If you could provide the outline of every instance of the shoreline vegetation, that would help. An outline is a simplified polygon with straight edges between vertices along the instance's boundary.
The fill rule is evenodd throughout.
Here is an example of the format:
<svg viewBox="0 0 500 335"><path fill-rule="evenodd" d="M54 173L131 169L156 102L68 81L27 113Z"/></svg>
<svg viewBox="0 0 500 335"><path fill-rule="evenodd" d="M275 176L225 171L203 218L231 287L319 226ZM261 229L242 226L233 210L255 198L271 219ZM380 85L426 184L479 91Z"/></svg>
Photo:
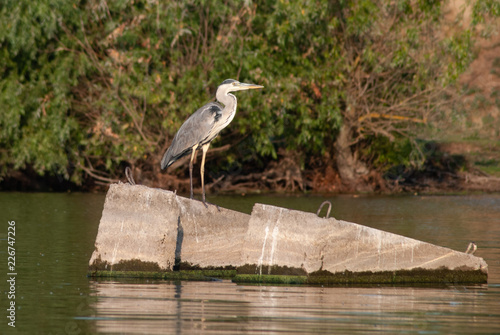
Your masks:
<svg viewBox="0 0 500 335"><path fill-rule="evenodd" d="M457 1L327 1L295 2L267 0L229 3L222 1L135 1L112 2L91 0L82 2L9 0L0 5L0 191L105 191L110 183L126 180L124 169L130 167L136 183L185 193L189 188L187 161L181 159L162 174L158 162L184 120L212 97L223 79L232 78L265 86L264 90L239 97L236 117L214 142L207 155L206 170L207 193L425 193L500 192L500 3L491 0ZM199 175L195 172L194 186L199 186Z"/></svg>
<svg viewBox="0 0 500 335"><path fill-rule="evenodd" d="M344 184L334 170L328 167L323 171L300 171L296 165L283 158L270 168L261 172L248 172L236 171L231 175L223 175L216 179L210 178L211 182L207 186L208 194L257 194L261 193L278 194L296 194L300 193L317 194L451 194L500 193L500 176L484 172L483 168L492 161L496 172L496 158L475 160L463 152L467 152L472 156L484 157L486 152L500 155L500 144L496 149L488 151L478 145L450 143L440 144L437 154L426 162L424 167L413 170L400 166L384 174L375 170L356 184ZM110 184L90 182L84 185L76 185L55 176L46 177L37 175L32 171L17 171L14 175L3 180L0 189L4 191L13 191L44 192L48 191L65 192L73 191L94 192L106 192ZM185 175L178 176L164 173L159 176L162 184L173 185L164 188L184 194L189 194L189 177ZM132 174L136 183L151 187L158 187L158 181L153 174L136 169ZM202 191L195 185L199 185L199 176L194 175L195 194ZM125 173L114 182L128 182Z"/></svg>

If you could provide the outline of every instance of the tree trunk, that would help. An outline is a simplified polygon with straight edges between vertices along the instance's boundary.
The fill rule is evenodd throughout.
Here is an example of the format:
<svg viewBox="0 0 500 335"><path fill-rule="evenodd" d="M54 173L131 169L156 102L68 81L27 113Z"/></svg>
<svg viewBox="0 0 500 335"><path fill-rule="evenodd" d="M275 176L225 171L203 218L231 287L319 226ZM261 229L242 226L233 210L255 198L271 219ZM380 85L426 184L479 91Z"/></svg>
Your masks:
<svg viewBox="0 0 500 335"><path fill-rule="evenodd" d="M358 191L370 191L371 187L364 182L361 177L368 175L369 171L365 164L357 159L351 150L352 132L352 127L346 122L341 126L339 134L334 145L335 159L338 171L343 183L350 189Z"/></svg>

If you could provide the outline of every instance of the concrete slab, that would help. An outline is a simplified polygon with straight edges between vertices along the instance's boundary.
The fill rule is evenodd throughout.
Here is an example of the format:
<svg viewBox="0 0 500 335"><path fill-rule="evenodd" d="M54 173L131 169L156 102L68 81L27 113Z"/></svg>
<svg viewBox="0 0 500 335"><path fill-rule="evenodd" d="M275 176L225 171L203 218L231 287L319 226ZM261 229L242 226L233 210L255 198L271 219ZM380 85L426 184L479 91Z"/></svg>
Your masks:
<svg viewBox="0 0 500 335"><path fill-rule="evenodd" d="M179 220L179 235L177 241L177 258L181 259L180 269L199 268L234 268L243 265L241 255L242 244L247 231L250 215L223 208L218 208L214 205L208 205L207 209L202 202L178 196L176 200L180 209Z"/></svg>
<svg viewBox="0 0 500 335"><path fill-rule="evenodd" d="M140 185L118 184L111 184L107 194L95 244L95 249L89 262L91 269L108 270L139 269L171 271L175 262L175 249L177 237L177 224L179 211L176 196L173 192L150 188Z"/></svg>
<svg viewBox="0 0 500 335"><path fill-rule="evenodd" d="M223 270L239 276L258 275L250 280L259 280L267 275L269 280L277 280L274 275L299 276L301 282L316 284L320 280L326 282L353 282L394 281L396 270L401 282L408 282L408 277L429 275L427 271L436 271L429 280L433 281L440 276L447 276L450 280L484 282L487 275L487 263L481 258L409 238L341 220L320 218L314 214L257 203L249 215L210 205L206 208L201 202L178 196L172 192L138 185L112 184L107 194L95 244L95 249L89 263L92 273L108 276L110 271L122 274L128 272L140 277L145 273L160 275L173 270ZM383 279L374 279L371 273L385 274ZM248 277L239 277L244 281L248 281Z"/></svg>
<svg viewBox="0 0 500 335"><path fill-rule="evenodd" d="M171 271L177 263L178 268L213 268L236 267L241 265L241 245L247 230L249 215L211 205L206 208L202 202L178 196L172 192L138 185L120 184L112 184L107 194L96 240L95 249L89 263L92 270L115 270Z"/></svg>
<svg viewBox="0 0 500 335"><path fill-rule="evenodd" d="M372 228L332 218L321 218L312 213L307 213L268 205L256 204L253 209L242 253L243 263L248 264L244 273L269 274L289 274L292 268L294 274L300 273L300 268L305 275L318 271L326 271L333 273L346 271L357 272L370 271L375 272L420 269L435 270L439 269L480 270L487 273L487 264L482 258Z"/></svg>

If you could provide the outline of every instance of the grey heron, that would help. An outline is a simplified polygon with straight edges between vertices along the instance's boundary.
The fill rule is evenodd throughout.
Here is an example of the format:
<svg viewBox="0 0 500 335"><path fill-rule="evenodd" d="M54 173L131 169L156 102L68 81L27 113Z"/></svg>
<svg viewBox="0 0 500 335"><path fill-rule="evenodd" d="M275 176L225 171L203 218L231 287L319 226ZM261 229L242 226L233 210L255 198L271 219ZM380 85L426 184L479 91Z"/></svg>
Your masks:
<svg viewBox="0 0 500 335"><path fill-rule="evenodd" d="M190 198L193 199L193 183L192 178L193 162L196 151L201 148L202 152L202 159L200 168L202 191L202 202L207 206L205 200L204 169L206 153L212 140L232 121L236 113L237 104L237 100L235 96L229 92L252 89L259 89L264 87L259 85L244 83L232 79L228 79L223 81L216 91L216 101L208 103L199 109L186 120L181 126L175 136L170 146L165 152L161 161L161 169L163 170L167 168L177 160L186 155L191 155L189 164L190 184Z"/></svg>

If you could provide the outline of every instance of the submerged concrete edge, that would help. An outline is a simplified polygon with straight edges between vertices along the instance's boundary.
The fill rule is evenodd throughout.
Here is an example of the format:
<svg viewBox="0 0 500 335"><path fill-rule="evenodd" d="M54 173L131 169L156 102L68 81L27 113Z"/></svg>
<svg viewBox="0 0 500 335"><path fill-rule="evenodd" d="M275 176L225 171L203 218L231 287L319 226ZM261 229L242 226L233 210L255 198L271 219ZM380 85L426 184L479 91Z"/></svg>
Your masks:
<svg viewBox="0 0 500 335"><path fill-rule="evenodd" d="M446 285L469 284L474 285L487 283L487 274L480 270L458 270L440 269L436 270L420 269L407 270L372 272L353 272L347 271L333 274L321 272L304 275L274 275L240 274L235 270L187 270L163 272L159 271L89 271L87 276L94 279L121 278L131 278L194 281L213 281L219 279L227 279L238 284L273 284L296 285L322 285L326 286L343 285L404 285L408 286L423 285Z"/></svg>

